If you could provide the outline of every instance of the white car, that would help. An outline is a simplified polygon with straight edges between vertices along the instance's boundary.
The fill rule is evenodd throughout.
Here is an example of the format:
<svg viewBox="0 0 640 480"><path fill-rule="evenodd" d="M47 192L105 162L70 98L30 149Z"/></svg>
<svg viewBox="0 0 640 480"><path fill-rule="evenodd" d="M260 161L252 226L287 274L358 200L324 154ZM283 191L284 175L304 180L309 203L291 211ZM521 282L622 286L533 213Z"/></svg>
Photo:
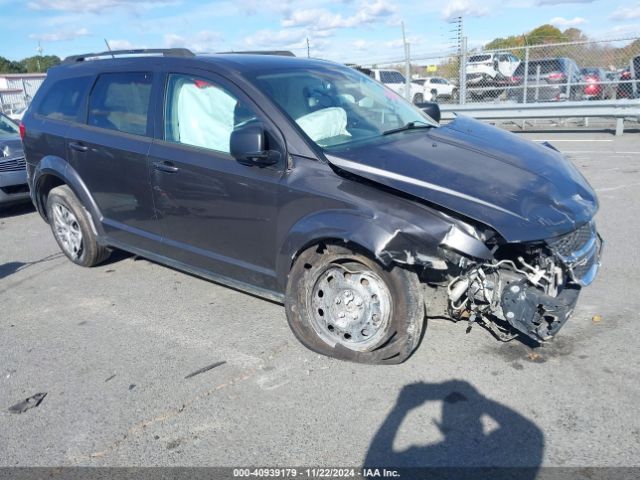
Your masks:
<svg viewBox="0 0 640 480"><path fill-rule="evenodd" d="M406 90L406 78L401 72L391 69L374 69L360 70L369 74L369 76L382 83L393 91L406 98L405 94ZM423 90L421 86L411 82L409 82L410 91L409 98L413 103L421 103L427 100Z"/></svg>
<svg viewBox="0 0 640 480"><path fill-rule="evenodd" d="M420 77L412 79L412 82L423 87L424 98L431 101L436 101L438 97L457 98L458 91L457 86L446 79L441 77Z"/></svg>

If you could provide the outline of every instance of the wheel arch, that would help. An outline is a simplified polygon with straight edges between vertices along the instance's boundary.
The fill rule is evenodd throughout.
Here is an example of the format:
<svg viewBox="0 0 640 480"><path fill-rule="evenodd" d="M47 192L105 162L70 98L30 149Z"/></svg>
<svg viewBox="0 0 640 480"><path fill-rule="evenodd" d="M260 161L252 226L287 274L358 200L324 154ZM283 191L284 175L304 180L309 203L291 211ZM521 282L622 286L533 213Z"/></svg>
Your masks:
<svg viewBox="0 0 640 480"><path fill-rule="evenodd" d="M101 226L102 215L96 203L85 184L80 177L76 170L66 161L60 157L52 156L45 156L40 161L34 172L33 179L33 199L37 209L44 220L48 222L46 207L47 198L50 191L54 188L64 185L68 186L81 202L84 208L88 211L94 231L99 235L104 233Z"/></svg>

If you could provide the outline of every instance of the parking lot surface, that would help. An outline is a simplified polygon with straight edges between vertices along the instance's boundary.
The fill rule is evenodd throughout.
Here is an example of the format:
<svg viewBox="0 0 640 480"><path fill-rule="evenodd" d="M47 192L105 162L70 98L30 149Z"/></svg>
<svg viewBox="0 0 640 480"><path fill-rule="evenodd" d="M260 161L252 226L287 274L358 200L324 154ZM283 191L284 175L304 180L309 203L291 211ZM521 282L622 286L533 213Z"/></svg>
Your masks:
<svg viewBox="0 0 640 480"><path fill-rule="evenodd" d="M0 212L0 466L71 465L109 466L174 465L219 466L358 466L365 463L381 465L640 466L640 355L638 326L640 307L640 220L640 138L636 132L617 138L603 132L520 133L531 140L547 140L569 156L597 190L602 205L596 219L605 242L604 263L596 283L584 290L574 315L554 341L534 350L519 341L500 343L479 325L466 334L467 324L430 319L421 348L404 365L383 367L353 364L318 356L298 343L289 330L283 307L118 251L105 265L90 269L77 268L60 253L48 227L30 206L13 207ZM21 414L9 413L9 407L39 392L48 393L39 406ZM189 374L218 362L226 362L186 379Z"/></svg>

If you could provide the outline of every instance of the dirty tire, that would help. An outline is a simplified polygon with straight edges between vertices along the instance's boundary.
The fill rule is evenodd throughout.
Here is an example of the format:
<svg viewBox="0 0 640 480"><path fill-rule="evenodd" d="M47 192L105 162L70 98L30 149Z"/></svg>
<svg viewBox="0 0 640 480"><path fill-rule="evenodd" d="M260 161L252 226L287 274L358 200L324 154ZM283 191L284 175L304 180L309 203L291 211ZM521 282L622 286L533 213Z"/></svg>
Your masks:
<svg viewBox="0 0 640 480"><path fill-rule="evenodd" d="M298 340L308 348L318 353L339 359L370 364L398 364L408 359L420 343L425 320L425 309L421 285L415 273L396 266L387 270L367 255L341 246L329 245L321 248L312 247L301 254L294 263L288 278L285 306L288 323ZM388 291L389 305L387 319L370 337L372 344L345 345L346 341L336 331L328 332L318 326L318 317L314 315L321 310L316 302L323 301L332 309L324 312L326 324L344 321L337 318L342 313L333 311L333 297L318 299L322 292L317 290L319 285L328 285L322 277L336 268L344 268L344 272L355 271L374 279L370 284L382 286ZM334 295L336 299L348 294L348 289ZM364 298L356 285L355 298ZM362 275L349 280L358 283L362 283ZM366 304L364 312L372 313ZM366 313L361 317L366 320Z"/></svg>
<svg viewBox="0 0 640 480"><path fill-rule="evenodd" d="M71 189L67 185L62 185L51 190L48 195L46 203L47 217L55 239L62 251L75 264L87 267L95 266L108 258L110 254L110 250L98 244L90 222L88 213ZM67 212L71 215L66 215L66 222L72 230L80 233L79 249L70 252L69 242L65 243L64 234L60 234L55 218L57 212Z"/></svg>

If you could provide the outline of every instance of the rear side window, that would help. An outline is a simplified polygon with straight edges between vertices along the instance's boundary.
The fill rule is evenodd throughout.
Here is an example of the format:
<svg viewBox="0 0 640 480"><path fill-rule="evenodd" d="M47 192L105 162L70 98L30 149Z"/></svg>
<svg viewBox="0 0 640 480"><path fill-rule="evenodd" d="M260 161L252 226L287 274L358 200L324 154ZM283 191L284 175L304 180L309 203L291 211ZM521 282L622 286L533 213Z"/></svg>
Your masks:
<svg viewBox="0 0 640 480"><path fill-rule="evenodd" d="M77 121L80 113L82 101L90 83L91 77L74 77L60 80L54 83L45 93L36 110L36 114L49 118L70 121Z"/></svg>
<svg viewBox="0 0 640 480"><path fill-rule="evenodd" d="M147 116L151 92L152 78L150 73L142 72L125 73L109 73L100 75L93 88L89 100L89 109L87 123L93 126L138 135L147 135Z"/></svg>

